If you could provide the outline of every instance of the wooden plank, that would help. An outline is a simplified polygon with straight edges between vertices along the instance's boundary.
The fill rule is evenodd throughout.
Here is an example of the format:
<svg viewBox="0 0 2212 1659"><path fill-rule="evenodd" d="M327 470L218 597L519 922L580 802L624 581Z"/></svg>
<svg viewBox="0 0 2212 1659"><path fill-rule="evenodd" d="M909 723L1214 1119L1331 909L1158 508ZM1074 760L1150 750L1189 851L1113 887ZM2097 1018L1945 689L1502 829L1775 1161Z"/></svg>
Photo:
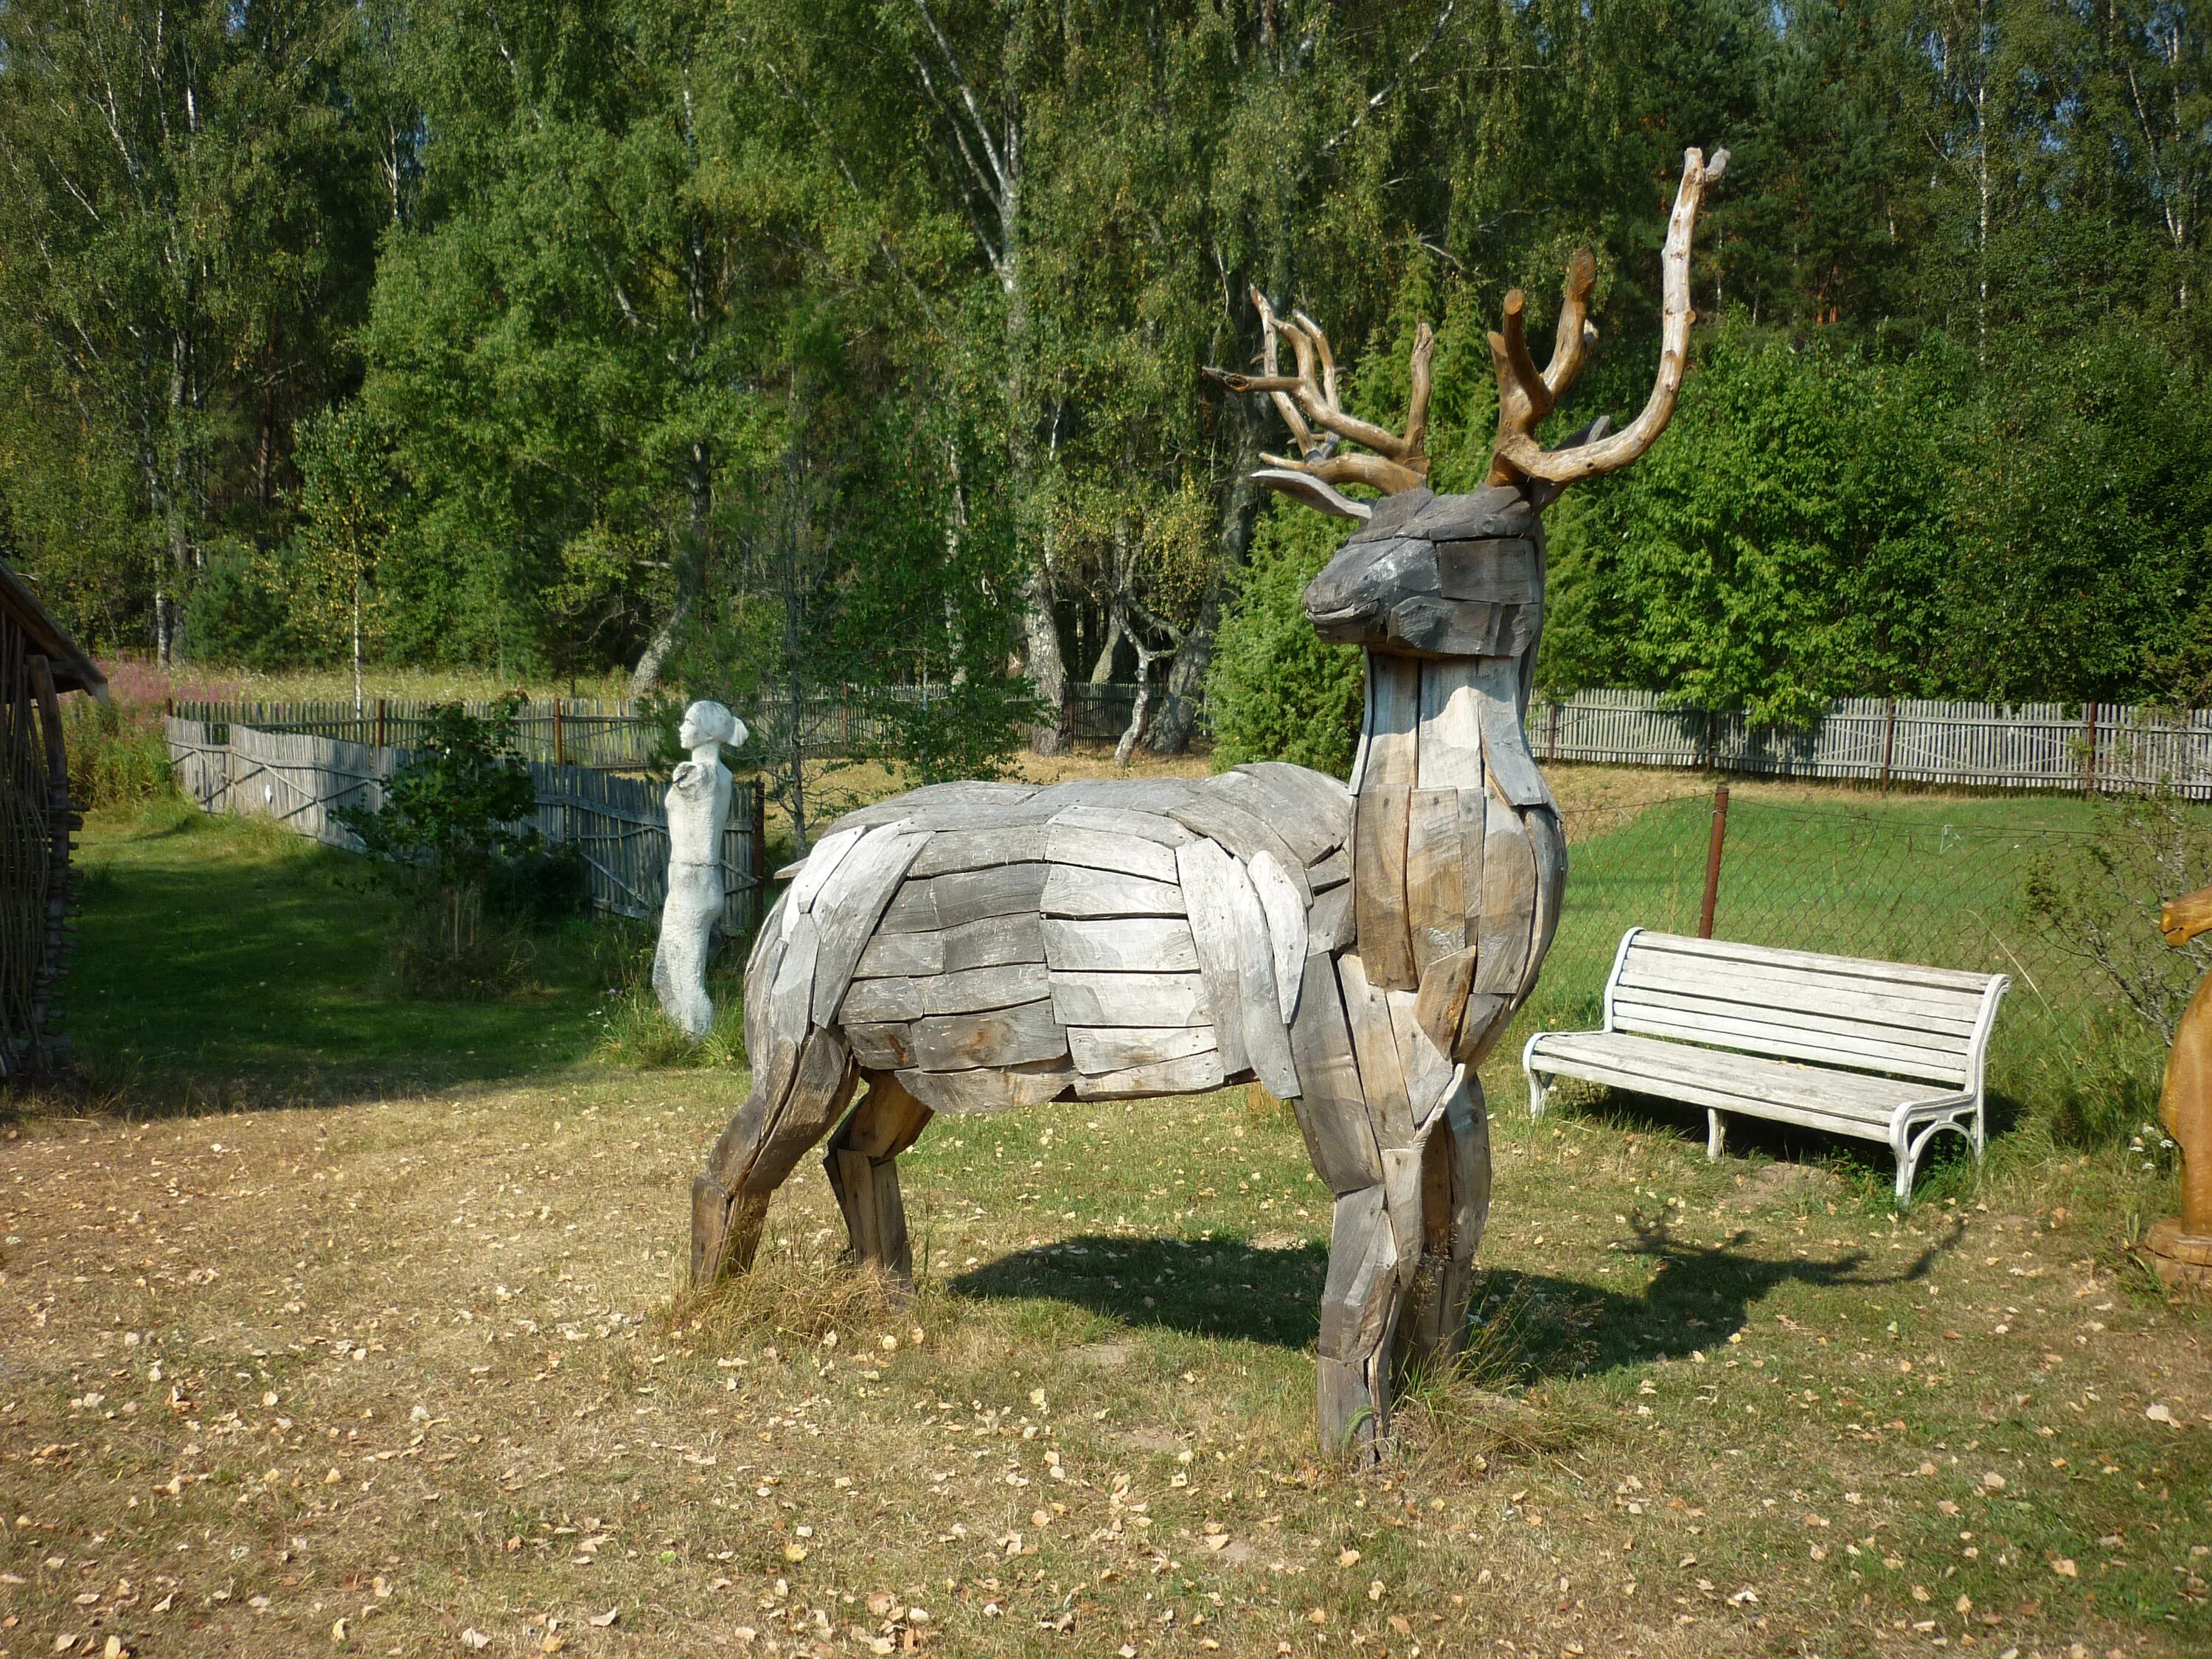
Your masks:
<svg viewBox="0 0 2212 1659"><path fill-rule="evenodd" d="M925 1072L951 1071L975 1067L998 1067L1057 1059L1066 1053L1066 1036L1049 1001L1039 1001L985 1013L939 1016L920 1019L912 1025L912 1042L918 1068Z"/></svg>
<svg viewBox="0 0 2212 1659"><path fill-rule="evenodd" d="M887 932L939 931L988 917L1033 912L1040 907L1050 865L1026 861L986 870L951 873L925 880L908 879L889 908L880 925Z"/></svg>
<svg viewBox="0 0 2212 1659"><path fill-rule="evenodd" d="M790 890L790 902L799 911L811 909L816 896L847 856L868 832L863 826L837 831L819 840L801 866Z"/></svg>
<svg viewBox="0 0 2212 1659"><path fill-rule="evenodd" d="M1460 1033L1452 1052L1455 1060L1470 1067L1480 1065L1503 1035L1510 1015L1511 1003L1503 994L1470 994L1462 1016Z"/></svg>
<svg viewBox="0 0 2212 1659"><path fill-rule="evenodd" d="M1277 762L1243 765L1206 781L1205 788L1221 794L1276 829L1306 866L1312 866L1349 840L1352 796L1343 786L1321 774Z"/></svg>
<svg viewBox="0 0 2212 1659"><path fill-rule="evenodd" d="M988 918L938 932L910 933L877 933L864 951L855 970L855 978L927 975L977 968L1045 960L1040 920L1035 914Z"/></svg>
<svg viewBox="0 0 2212 1659"><path fill-rule="evenodd" d="M1074 1092L1078 1099L1138 1098L1207 1091L1222 1086L1225 1075L1218 1049L1208 1048L1192 1054L1095 1075L1079 1073L1074 1080Z"/></svg>
<svg viewBox="0 0 2212 1659"><path fill-rule="evenodd" d="M913 860L931 838L927 831L905 831L895 825L869 830L840 863L836 872L820 889L813 913L822 932L812 988L812 1017L817 1024L829 1024L851 981L857 962Z"/></svg>
<svg viewBox="0 0 2212 1659"><path fill-rule="evenodd" d="M1263 912L1281 1024L1287 1026L1293 1018L1307 950L1306 901L1272 854L1262 851L1248 864L1246 872Z"/></svg>
<svg viewBox="0 0 2212 1659"><path fill-rule="evenodd" d="M1312 896L1305 883L1304 862L1272 825L1221 795L1208 792L1175 809L1175 819L1196 833L1215 840L1249 866L1263 852L1273 857L1297 889L1301 910Z"/></svg>
<svg viewBox="0 0 2212 1659"><path fill-rule="evenodd" d="M1661 987L1632 981L1624 975L1614 981L1615 997L1664 1008L1681 1016L1709 1015L1717 1018L1749 1018L1787 1030L1858 1036L1959 1059L1972 1048L1975 1026L1964 1021L1929 1018L1923 1022L1901 1018L1887 1011L1877 1019L1847 1006L1834 1009L1795 1006L1759 998L1755 988L1708 982L1686 988L1678 978Z"/></svg>
<svg viewBox="0 0 2212 1659"><path fill-rule="evenodd" d="M1366 659L1370 700L1366 764L1358 786L1361 800L1376 786L1409 788L1419 783L1419 732L1420 716L1420 665L1416 659L1370 652Z"/></svg>
<svg viewBox="0 0 2212 1659"><path fill-rule="evenodd" d="M1363 1094L1334 963L1326 955L1308 955L1297 1014L1290 1032L1300 1091L1293 1104L1314 1169L1333 1193L1340 1195L1381 1182L1380 1154Z"/></svg>
<svg viewBox="0 0 2212 1659"><path fill-rule="evenodd" d="M1244 1000L1241 986L1243 964L1237 890L1246 884L1236 863L1215 842L1198 840L1177 849L1179 882L1187 901L1195 951L1225 1069L1233 1073L1252 1064L1245 1034ZM1257 909L1256 895L1250 902Z"/></svg>
<svg viewBox="0 0 2212 1659"><path fill-rule="evenodd" d="M1528 751L1520 714L1518 666L1511 659L1494 659L1483 661L1472 678L1490 788L1516 806L1553 805L1551 795Z"/></svg>
<svg viewBox="0 0 2212 1659"><path fill-rule="evenodd" d="M1040 963L989 967L925 977L855 979L845 997L838 1018L845 1024L916 1019L926 1016L975 1013L1039 1000L1048 996L1048 969Z"/></svg>
<svg viewBox="0 0 2212 1659"><path fill-rule="evenodd" d="M1517 992L1527 962L1535 900L1534 855L1519 811L1494 793L1483 796L1485 809L1481 909L1477 926L1478 959L1474 981L1474 991L1511 996Z"/></svg>
<svg viewBox="0 0 2212 1659"><path fill-rule="evenodd" d="M1351 864L1348 850L1340 848L1330 852L1325 858L1308 867L1307 875L1309 887L1316 894L1349 881L1351 874Z"/></svg>
<svg viewBox="0 0 2212 1659"><path fill-rule="evenodd" d="M811 1022L814 976L820 940L820 927L811 914L793 911L787 913L794 917L767 1002L769 1028L780 1043L796 1044L806 1033Z"/></svg>
<svg viewBox="0 0 2212 1659"><path fill-rule="evenodd" d="M1856 1035L1834 1035L1741 1018L1717 1018L1705 1012L1686 1015L1644 1003L1615 1000L1616 1030L1674 1038L1689 1042L1772 1057L1802 1060L1820 1064L1965 1085L1972 1071L1965 1054L1926 1048Z"/></svg>
<svg viewBox="0 0 2212 1659"><path fill-rule="evenodd" d="M1505 538L1534 538L1540 532L1539 514L1517 489L1506 486L1489 486L1477 491L1435 496L1407 523L1404 533L1437 542Z"/></svg>
<svg viewBox="0 0 2212 1659"><path fill-rule="evenodd" d="M1542 601L1544 574L1534 539L1516 538L1441 541L1437 547L1439 592L1448 599L1525 605Z"/></svg>
<svg viewBox="0 0 2212 1659"><path fill-rule="evenodd" d="M1463 1071L1446 1100L1441 1132L1449 1133L1452 1145L1452 1185L1451 1255L1454 1261L1463 1264L1470 1261L1486 1226L1492 1195L1492 1164L1486 1110L1480 1084L1471 1067Z"/></svg>
<svg viewBox="0 0 2212 1659"><path fill-rule="evenodd" d="M1881 987L1952 989L1981 995L1995 975L1987 973L1935 968L1921 964L1846 957L1648 931L1639 936L1636 949L1737 962L1748 967L1798 969L1871 979Z"/></svg>
<svg viewBox="0 0 2212 1659"><path fill-rule="evenodd" d="M1199 787L1195 782L1174 778L1109 778L1076 781L1051 786L1044 794L1060 812L1080 805L1156 815L1170 814L1174 806L1192 797Z"/></svg>
<svg viewBox="0 0 2212 1659"><path fill-rule="evenodd" d="M1049 974L1051 1003L1062 1025L1111 1026L1164 1026L1210 1024L1215 1023L1203 979L1200 974L1071 972Z"/></svg>
<svg viewBox="0 0 2212 1659"><path fill-rule="evenodd" d="M1358 944L1370 980L1386 988L1413 989L1417 981L1407 915L1405 864L1410 787L1370 781L1359 795L1356 817L1352 881Z"/></svg>
<svg viewBox="0 0 2212 1659"><path fill-rule="evenodd" d="M1535 807L1523 813L1524 825L1529 832L1535 872L1536 903L1529 956L1518 999L1524 1001L1533 992L1556 932L1568 873L1568 855L1562 827L1555 812L1548 807Z"/></svg>
<svg viewBox="0 0 2212 1659"><path fill-rule="evenodd" d="M1200 964L1191 923L1182 917L1122 917L1088 921L1053 917L1042 921L1042 936L1046 960L1055 971L1175 972L1200 971Z"/></svg>
<svg viewBox="0 0 2212 1659"><path fill-rule="evenodd" d="M1860 975L1822 975L1796 968L1770 968L1757 963L1643 952L1639 938L1622 967L1620 982L1631 989L1672 992L1778 1012L1820 1012L1865 1024L1966 1038L1978 1018L1982 998L1907 986L1887 988Z"/></svg>
<svg viewBox="0 0 2212 1659"><path fill-rule="evenodd" d="M1015 1107L1035 1105L1056 1098L1071 1089L1077 1074L1064 1062L1048 1061L1036 1066L936 1072L909 1069L896 1073L897 1081L934 1111L956 1115L984 1115Z"/></svg>
<svg viewBox="0 0 2212 1659"><path fill-rule="evenodd" d="M1536 1050L1540 1070L1548 1070L1556 1063L1598 1067L1638 1080L1629 1085L1648 1092L1671 1092L1681 1086L1708 1088L1751 1103L1740 1109L1756 1114L1756 1103L1761 1100L1872 1121L1886 1121L1899 1106L1917 1101L1960 1098L1960 1090L1933 1088L1925 1083L1796 1064L1631 1034L1615 1033L1546 1034Z"/></svg>
<svg viewBox="0 0 2212 1659"><path fill-rule="evenodd" d="M1435 962L1425 971L1417 994L1409 1000L1417 1027L1426 1034L1427 1041L1439 1054L1449 1054L1454 1048L1472 985L1476 951L1471 945ZM1406 994L1395 992L1394 998Z"/></svg>
<svg viewBox="0 0 2212 1659"><path fill-rule="evenodd" d="M892 1071L915 1064L909 1026L902 1022L856 1024L848 1019L841 1024L856 1060L864 1067L877 1071Z"/></svg>
<svg viewBox="0 0 2212 1659"><path fill-rule="evenodd" d="M1171 884L1176 878L1175 849L1157 841L1116 831L1103 830L1070 823L1063 817L1047 826L1046 856L1054 863L1130 874Z"/></svg>
<svg viewBox="0 0 2212 1659"><path fill-rule="evenodd" d="M1353 943L1355 914L1353 886L1347 882L1318 893L1308 913L1308 955L1333 955Z"/></svg>
<svg viewBox="0 0 2212 1659"><path fill-rule="evenodd" d="M1480 789L1483 785L1482 741L1477 697L1472 683L1477 665L1471 660L1422 661L1419 665L1419 727L1416 786L1426 789Z"/></svg>
<svg viewBox="0 0 2212 1659"><path fill-rule="evenodd" d="M1042 823L939 831L913 864L911 873L921 878L990 867L1012 862L1041 860L1044 858L1045 825Z"/></svg>
<svg viewBox="0 0 2212 1659"><path fill-rule="evenodd" d="M1456 1025L1445 1034L1447 1040L1440 1044L1420 1020L1416 994L1393 992L1385 994L1407 1091L1413 1121L1417 1133L1426 1125L1455 1081L1458 1069L1451 1055L1450 1038L1456 1033Z"/></svg>
<svg viewBox="0 0 2212 1659"><path fill-rule="evenodd" d="M1462 884L1463 860L1459 819L1462 789L1451 788L1416 788L1408 796L1406 887L1408 928L1416 975L1425 978L1431 965L1467 949L1467 903Z"/></svg>
<svg viewBox="0 0 2212 1659"><path fill-rule="evenodd" d="M1425 1146L1424 1139L1402 1146L1386 1146L1382 1152L1385 1207L1401 1289L1409 1286L1423 1253L1424 1221L1423 1170Z"/></svg>
<svg viewBox="0 0 2212 1659"><path fill-rule="evenodd" d="M1103 918L1121 916L1176 916L1186 914L1186 902L1179 884L1121 872L1088 869L1069 865L1054 864L1038 867L1051 872L1038 896L1038 903L1047 915L1078 918Z"/></svg>
<svg viewBox="0 0 2212 1659"><path fill-rule="evenodd" d="M1188 1058L1218 1048L1215 1028L1207 1024L1176 1027L1068 1027L1070 1054L1079 1072L1096 1075Z"/></svg>
<svg viewBox="0 0 2212 1659"><path fill-rule="evenodd" d="M1364 1359L1381 1347L1393 1298L1387 1292L1395 1281L1397 1265L1378 1159L1376 1181L1337 1196L1333 1216L1328 1273L1325 1282L1317 1346L1322 1355L1343 1361Z"/></svg>
<svg viewBox="0 0 2212 1659"><path fill-rule="evenodd" d="M1170 848L1188 843L1193 834L1160 811L1135 811L1122 807L1076 805L1065 807L1052 821L1053 825L1148 840Z"/></svg>
<svg viewBox="0 0 2212 1659"><path fill-rule="evenodd" d="M1370 984L1358 954L1353 951L1337 959L1337 974L1368 1115L1382 1152L1410 1146L1413 1139L1411 1100L1384 993Z"/></svg>

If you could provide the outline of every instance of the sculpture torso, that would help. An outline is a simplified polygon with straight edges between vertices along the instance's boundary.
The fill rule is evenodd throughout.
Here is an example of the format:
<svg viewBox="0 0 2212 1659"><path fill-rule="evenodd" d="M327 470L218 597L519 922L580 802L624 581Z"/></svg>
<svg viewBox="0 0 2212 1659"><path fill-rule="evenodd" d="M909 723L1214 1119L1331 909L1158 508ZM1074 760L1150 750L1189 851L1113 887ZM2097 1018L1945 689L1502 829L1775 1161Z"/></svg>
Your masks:
<svg viewBox="0 0 2212 1659"><path fill-rule="evenodd" d="M695 759L679 763L674 769L665 802L667 817L671 866L720 865L722 833L727 823L734 786L731 772L720 761L704 762Z"/></svg>

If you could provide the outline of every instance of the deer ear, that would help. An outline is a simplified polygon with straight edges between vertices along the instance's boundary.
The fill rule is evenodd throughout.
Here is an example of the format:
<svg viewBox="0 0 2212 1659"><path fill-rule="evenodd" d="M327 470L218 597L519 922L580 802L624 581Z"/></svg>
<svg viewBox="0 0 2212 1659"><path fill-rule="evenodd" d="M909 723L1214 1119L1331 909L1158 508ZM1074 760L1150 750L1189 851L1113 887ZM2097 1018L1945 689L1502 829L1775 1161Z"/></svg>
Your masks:
<svg viewBox="0 0 2212 1659"><path fill-rule="evenodd" d="M1371 515L1371 506L1348 497L1311 474L1285 468L1267 468L1251 473L1252 478L1303 504L1329 515L1364 522Z"/></svg>

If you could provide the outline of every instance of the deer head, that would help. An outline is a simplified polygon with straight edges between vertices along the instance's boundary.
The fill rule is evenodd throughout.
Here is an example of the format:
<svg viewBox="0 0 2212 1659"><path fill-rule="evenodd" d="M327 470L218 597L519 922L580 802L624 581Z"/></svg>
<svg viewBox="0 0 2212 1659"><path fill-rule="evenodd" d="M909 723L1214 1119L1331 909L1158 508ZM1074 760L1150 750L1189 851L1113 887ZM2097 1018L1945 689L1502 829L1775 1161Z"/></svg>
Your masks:
<svg viewBox="0 0 2212 1659"><path fill-rule="evenodd" d="M1403 436L1344 412L1334 356L1322 327L1300 310L1282 319L1256 288L1252 294L1263 323L1262 374L1250 375L1210 368L1205 373L1232 392L1271 393L1299 453L1295 457L1267 455L1254 478L1322 512L1364 522L1306 592L1307 613L1326 640L1415 654L1487 654L1495 645L1486 606L1541 580L1539 513L1571 483L1626 467L1650 447L1672 416L1683 377L1692 321L1688 255L1707 185L1723 177L1729 155L1688 149L1663 248L1662 333L1658 377L1644 410L1617 434L1602 416L1549 451L1534 435L1565 396L1597 337L1588 313L1595 264L1586 248L1570 258L1550 362L1539 371L1523 335L1524 296L1517 289L1505 296L1502 328L1487 335L1498 390L1498 431L1485 489L1468 495L1434 497L1427 489L1426 428L1434 337L1425 323L1418 329L1411 356L1410 398ZM1379 502L1354 501L1335 486L1362 483L1383 492ZM1280 373L1279 341L1289 341L1297 373ZM1371 453L1341 453L1340 443L1356 444Z"/></svg>

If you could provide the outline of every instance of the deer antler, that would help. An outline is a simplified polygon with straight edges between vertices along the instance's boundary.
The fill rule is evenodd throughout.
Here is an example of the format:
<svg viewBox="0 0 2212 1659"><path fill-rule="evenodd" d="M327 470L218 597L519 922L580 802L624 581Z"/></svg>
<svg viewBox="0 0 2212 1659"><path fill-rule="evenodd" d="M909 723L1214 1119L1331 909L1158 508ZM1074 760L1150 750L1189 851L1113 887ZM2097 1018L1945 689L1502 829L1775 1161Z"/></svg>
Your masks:
<svg viewBox="0 0 2212 1659"><path fill-rule="evenodd" d="M1570 259L1553 356L1540 376L1535 369L1522 332L1523 296L1517 289L1506 295L1503 330L1488 334L1499 392L1498 435L1487 482L1493 485L1550 484L1552 495L1569 483L1626 467L1649 449L1671 417L1685 371L1689 329L1694 317L1690 297L1689 257L1693 230L1706 186L1723 176L1729 152L1718 149L1708 164L1699 149L1688 149L1663 248L1662 341L1659 369L1652 394L1634 422L1617 434L1553 451L1544 450L1533 435L1535 428L1550 414L1578 372L1597 333L1587 319L1588 299L1594 279L1594 260L1586 248Z"/></svg>
<svg viewBox="0 0 2212 1659"><path fill-rule="evenodd" d="M1322 328L1302 310L1288 319L1279 319L1258 288L1251 289L1264 329L1261 375L1248 375L1208 367L1203 373L1233 392L1271 392L1300 453L1297 459L1262 453L1269 466L1327 483L1358 483L1392 495L1425 486L1428 471L1425 439L1435 337L1426 323L1419 325L1410 357L1410 393L1406 432L1402 437L1346 413L1340 405L1334 354ZM1279 337L1287 338L1297 362L1295 376L1279 373ZM1370 454L1336 453L1340 438L1376 453ZM1330 436L1316 437L1312 427L1322 427ZM1291 482L1269 479L1280 489Z"/></svg>

